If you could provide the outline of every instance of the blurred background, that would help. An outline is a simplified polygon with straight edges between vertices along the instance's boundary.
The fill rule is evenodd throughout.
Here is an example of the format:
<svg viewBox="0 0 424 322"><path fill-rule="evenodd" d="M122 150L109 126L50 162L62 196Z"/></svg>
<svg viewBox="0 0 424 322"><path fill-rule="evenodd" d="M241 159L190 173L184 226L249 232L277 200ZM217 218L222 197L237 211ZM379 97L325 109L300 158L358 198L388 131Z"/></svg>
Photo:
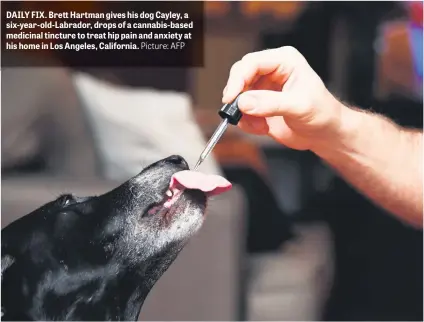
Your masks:
<svg viewBox="0 0 424 322"><path fill-rule="evenodd" d="M404 126L422 128L423 124L423 11L421 2L209 2L205 2L205 62L203 68L169 69L150 68L77 70L65 67L49 68L2 68L1 97L2 188L1 205L2 227L62 193L72 192L78 195L100 194L135 175L146 165L175 153L180 154L193 166L208 139L220 121L217 114L230 66L248 52L287 45L294 46L304 55L332 92L344 102L384 114ZM421 231L404 225L357 193L312 153L289 150L264 137L251 137L231 127L200 170L207 173L221 173L234 183L235 189L211 202L206 224L153 289L142 310L140 319L151 320L423 320L423 236ZM33 58L14 55L7 59L29 62Z"/></svg>

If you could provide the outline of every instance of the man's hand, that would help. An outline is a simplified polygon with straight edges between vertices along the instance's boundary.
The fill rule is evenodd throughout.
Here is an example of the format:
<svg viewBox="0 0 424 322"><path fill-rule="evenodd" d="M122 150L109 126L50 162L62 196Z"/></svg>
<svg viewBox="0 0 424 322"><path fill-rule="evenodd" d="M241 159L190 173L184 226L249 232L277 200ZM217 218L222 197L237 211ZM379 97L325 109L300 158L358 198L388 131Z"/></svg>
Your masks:
<svg viewBox="0 0 424 322"><path fill-rule="evenodd" d="M302 150L308 149L313 150L323 143L327 144L337 136L341 134L342 113L344 106L336 100L326 88L322 81L309 65L303 56L294 47L282 47L248 54L239 61L235 63L231 69L226 88L224 89L223 102L230 103L240 92L248 90L239 97L239 107L244 115L239 124L242 129L248 132L261 135L267 134L279 142L291 148Z"/></svg>
<svg viewBox="0 0 424 322"><path fill-rule="evenodd" d="M376 203L410 223L422 228L423 222L422 131L410 130L402 128L380 115L363 112L343 105L328 91L322 81L299 52L291 47L283 47L249 54L233 65L223 96L223 102L228 103L235 99L238 94L245 91L239 98L239 108L244 114L239 124L242 129L251 133L270 136L279 142L291 148L302 150L308 149L320 156L361 192Z"/></svg>

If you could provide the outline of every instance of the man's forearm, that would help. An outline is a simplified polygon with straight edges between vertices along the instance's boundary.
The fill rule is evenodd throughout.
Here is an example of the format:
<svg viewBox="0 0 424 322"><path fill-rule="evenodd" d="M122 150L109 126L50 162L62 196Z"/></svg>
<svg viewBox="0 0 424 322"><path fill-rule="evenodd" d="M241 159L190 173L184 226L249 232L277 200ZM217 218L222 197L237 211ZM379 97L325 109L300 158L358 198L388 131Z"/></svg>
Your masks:
<svg viewBox="0 0 424 322"><path fill-rule="evenodd" d="M405 129L401 128L384 117L351 109L344 107L342 114L342 130L338 139L318 147L315 152L340 173L344 178L361 192L376 203L405 221L419 227L423 226L423 210L422 143L423 139L421 131Z"/></svg>

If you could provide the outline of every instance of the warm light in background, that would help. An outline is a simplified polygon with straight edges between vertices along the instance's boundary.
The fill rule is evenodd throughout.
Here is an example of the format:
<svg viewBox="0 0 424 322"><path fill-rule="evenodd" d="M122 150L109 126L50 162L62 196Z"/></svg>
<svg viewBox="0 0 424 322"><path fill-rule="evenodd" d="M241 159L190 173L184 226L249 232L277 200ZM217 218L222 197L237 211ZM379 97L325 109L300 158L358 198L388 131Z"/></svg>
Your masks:
<svg viewBox="0 0 424 322"><path fill-rule="evenodd" d="M234 8L236 12L247 18L257 18L266 15L271 15L276 18L292 18L298 15L304 7L304 3L300 1L285 1L281 2L263 1L245 1L241 2L237 1L205 1L205 14L210 17L217 18L217 17L222 18L230 12L232 7Z"/></svg>
<svg viewBox="0 0 424 322"><path fill-rule="evenodd" d="M423 3L421 2L412 1L408 3L407 4L409 11L410 17L412 22L418 26L423 27Z"/></svg>
<svg viewBox="0 0 424 322"><path fill-rule="evenodd" d="M277 18L288 18L292 17L296 15L303 9L304 3L300 1L287 1L281 2L259 1L248 1L244 2L239 2L241 13L249 17L255 17L263 15L272 15Z"/></svg>
<svg viewBox="0 0 424 322"><path fill-rule="evenodd" d="M229 13L231 9L231 5L229 2L219 1L206 1L204 4L205 14L208 16L219 16L217 17L223 16Z"/></svg>

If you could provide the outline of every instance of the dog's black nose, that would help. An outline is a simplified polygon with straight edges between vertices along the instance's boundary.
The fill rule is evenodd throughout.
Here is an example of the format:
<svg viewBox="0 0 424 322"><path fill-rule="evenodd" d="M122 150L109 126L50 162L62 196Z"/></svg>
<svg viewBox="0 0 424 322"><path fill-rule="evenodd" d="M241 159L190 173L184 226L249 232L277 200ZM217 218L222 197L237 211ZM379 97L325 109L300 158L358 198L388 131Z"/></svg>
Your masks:
<svg viewBox="0 0 424 322"><path fill-rule="evenodd" d="M175 164L181 166L183 166L183 168L187 169L189 168L188 164L185 160L185 159L180 156L176 155L171 155L173 156L168 157L165 161L169 163Z"/></svg>

